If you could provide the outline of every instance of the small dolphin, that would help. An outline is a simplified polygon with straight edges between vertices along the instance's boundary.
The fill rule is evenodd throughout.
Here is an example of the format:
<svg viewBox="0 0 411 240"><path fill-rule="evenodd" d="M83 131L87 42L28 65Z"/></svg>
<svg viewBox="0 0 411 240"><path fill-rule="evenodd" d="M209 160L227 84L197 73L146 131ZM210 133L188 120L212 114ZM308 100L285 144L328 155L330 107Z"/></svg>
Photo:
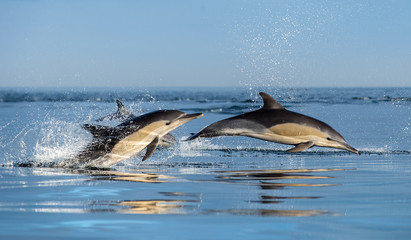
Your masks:
<svg viewBox="0 0 411 240"><path fill-rule="evenodd" d="M284 144L295 145L287 152L300 152L313 146L328 147L347 150L357 154L359 153L356 149L348 145L343 137L335 130L327 124L311 117L287 110L273 98L264 92L259 92L265 104L258 110L246 113L216 122L208 126L196 134L187 139L188 140L204 137L231 136L246 136L269 141Z"/></svg>
<svg viewBox="0 0 411 240"><path fill-rule="evenodd" d="M117 111L114 113L100 118L95 121L100 122L106 120L119 120L123 122L135 118L136 116L127 109L121 101L117 99L116 101L117 105ZM159 142L158 147L169 147L173 145L177 142L175 138L170 134L168 133L161 138Z"/></svg>
<svg viewBox="0 0 411 240"><path fill-rule="evenodd" d="M160 110L154 112L148 113L128 120L115 127L111 127L98 125L85 124L83 127L93 135L93 139L83 151L73 158L62 162L57 167L70 168L107 168L135 155L147 147L145 155L142 160L143 161L150 157L154 152L158 145L161 138L177 127L189 121L203 116L203 113L188 114L175 110Z"/></svg>

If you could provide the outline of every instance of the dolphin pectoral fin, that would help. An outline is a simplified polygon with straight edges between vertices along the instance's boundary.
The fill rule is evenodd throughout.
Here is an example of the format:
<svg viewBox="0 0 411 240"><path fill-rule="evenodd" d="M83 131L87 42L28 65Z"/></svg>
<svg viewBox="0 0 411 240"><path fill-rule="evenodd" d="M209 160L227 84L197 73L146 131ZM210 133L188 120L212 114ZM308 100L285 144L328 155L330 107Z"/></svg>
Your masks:
<svg viewBox="0 0 411 240"><path fill-rule="evenodd" d="M146 153L142 160L143 161L144 161L149 158L153 154L157 147L159 143L159 137L156 137L147 147Z"/></svg>
<svg viewBox="0 0 411 240"><path fill-rule="evenodd" d="M300 152L313 146L314 144L314 143L310 141L310 142L301 143L296 145L295 146L295 147L288 150L286 151L289 152Z"/></svg>

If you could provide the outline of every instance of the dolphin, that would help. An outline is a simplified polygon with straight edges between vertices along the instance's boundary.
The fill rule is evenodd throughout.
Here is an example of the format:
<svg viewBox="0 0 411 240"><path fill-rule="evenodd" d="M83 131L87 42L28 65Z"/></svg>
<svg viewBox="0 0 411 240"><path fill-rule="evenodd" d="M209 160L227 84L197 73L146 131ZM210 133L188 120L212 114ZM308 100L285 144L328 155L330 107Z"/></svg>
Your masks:
<svg viewBox="0 0 411 240"><path fill-rule="evenodd" d="M95 120L95 121L100 122L106 120L119 120L123 122L132 119L136 117L130 110L128 110L120 100L116 99L117 109L115 113L105 116ZM169 133L168 133L161 138L159 142L158 147L169 147L175 144L178 141Z"/></svg>
<svg viewBox="0 0 411 240"><path fill-rule="evenodd" d="M191 136L186 140L192 140L198 138L225 136L245 136L283 144L293 145L295 146L286 152L300 152L313 146L328 147L346 150L358 154L357 150L349 145L340 133L339 133L327 124L321 121L311 117L287 110L272 97L264 92L259 92L264 102L263 107L258 110L246 113L216 122L204 128L198 133Z"/></svg>
<svg viewBox="0 0 411 240"><path fill-rule="evenodd" d="M93 140L76 156L60 163L56 166L64 168L108 168L139 153L145 148L147 149L142 161L148 159L154 152L158 145L161 138L177 127L189 121L203 116L202 113L187 114L183 112L175 110L159 110L129 119L114 127L103 126L101 125L86 124L82 127L89 131L93 136Z"/></svg>

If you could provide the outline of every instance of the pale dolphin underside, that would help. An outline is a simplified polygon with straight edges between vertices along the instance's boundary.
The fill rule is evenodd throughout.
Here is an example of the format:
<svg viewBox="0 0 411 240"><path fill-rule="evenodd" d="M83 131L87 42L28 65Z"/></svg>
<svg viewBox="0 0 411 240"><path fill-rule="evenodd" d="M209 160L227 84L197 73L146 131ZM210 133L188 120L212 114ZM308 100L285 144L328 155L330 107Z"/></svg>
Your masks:
<svg viewBox="0 0 411 240"><path fill-rule="evenodd" d="M189 121L203 116L203 113L188 114L175 110L161 110L149 113L125 121L117 126L112 127L97 125L85 124L83 127L93 135L93 140L87 145L85 149L76 156L60 163L56 166L66 168L107 168L116 164L137 154L146 148L146 153L142 160L143 161L150 157L154 152L158 145L161 139L171 131L181 125Z"/></svg>
<svg viewBox="0 0 411 240"><path fill-rule="evenodd" d="M300 152L313 146L328 147L347 150L352 152L358 154L357 150L346 143L346 140L335 130L327 124L311 117L287 110L273 98L264 92L259 92L264 102L263 107L258 110L246 113L216 122L206 127L198 133L192 136L186 140L192 140L198 138L225 136L245 136L283 144L295 145L287 152Z"/></svg>

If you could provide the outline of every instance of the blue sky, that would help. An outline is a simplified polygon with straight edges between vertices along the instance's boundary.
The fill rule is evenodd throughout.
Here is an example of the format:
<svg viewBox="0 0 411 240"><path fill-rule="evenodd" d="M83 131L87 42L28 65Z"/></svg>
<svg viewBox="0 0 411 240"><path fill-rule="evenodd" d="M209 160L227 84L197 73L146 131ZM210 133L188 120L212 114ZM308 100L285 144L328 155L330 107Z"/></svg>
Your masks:
<svg viewBox="0 0 411 240"><path fill-rule="evenodd" d="M362 87L385 86L411 86L411 1L308 1L274 0L270 1L248 0L162 1L110 1L98 0L92 1L68 0L54 1L40 0L26 1L2 0L0 6L0 87L94 87L219 86L283 86L287 87L336 86Z"/></svg>

